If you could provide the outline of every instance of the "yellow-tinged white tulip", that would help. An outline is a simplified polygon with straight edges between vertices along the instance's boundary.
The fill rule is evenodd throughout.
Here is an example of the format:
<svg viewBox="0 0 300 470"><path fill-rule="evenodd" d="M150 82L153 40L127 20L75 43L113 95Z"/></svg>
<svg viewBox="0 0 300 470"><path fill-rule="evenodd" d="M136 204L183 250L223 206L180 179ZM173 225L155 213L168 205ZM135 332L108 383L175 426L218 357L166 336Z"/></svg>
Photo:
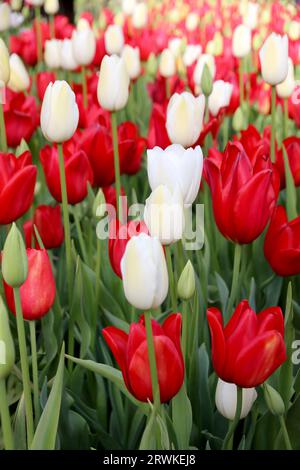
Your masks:
<svg viewBox="0 0 300 470"><path fill-rule="evenodd" d="M122 54L123 59L124 59L127 71L129 76L131 80L135 79L140 75L141 71L140 51L138 47L133 47L129 45L126 44L123 49Z"/></svg>
<svg viewBox="0 0 300 470"><path fill-rule="evenodd" d="M21 10L23 2L22 0L11 0L10 6L13 11L17 11Z"/></svg>
<svg viewBox="0 0 300 470"><path fill-rule="evenodd" d="M48 86L43 100L41 112L41 129L46 139L52 142L61 143L70 139L74 134L77 128L79 119L79 112L74 92L66 81L55 81L53 85L52 81Z"/></svg>
<svg viewBox="0 0 300 470"><path fill-rule="evenodd" d="M296 41L300 39L300 22L295 20L293 20L289 23L288 28L288 30L287 30L289 38L293 41Z"/></svg>
<svg viewBox="0 0 300 470"><path fill-rule="evenodd" d="M136 4L136 0L122 0L122 10L127 16L131 16L133 14Z"/></svg>
<svg viewBox="0 0 300 470"><path fill-rule="evenodd" d="M146 201L144 213L144 220L152 237L158 238L163 245L168 245L178 240L182 239L185 223L183 199L179 187L173 188L171 189L165 185L159 185L151 194Z"/></svg>
<svg viewBox="0 0 300 470"><path fill-rule="evenodd" d="M273 32L268 37L260 50L259 54L261 66L261 71L264 81L271 85L276 85L284 81L287 75L288 71L288 39L287 35L282 36Z"/></svg>
<svg viewBox="0 0 300 470"><path fill-rule="evenodd" d="M201 45L188 44L186 47L186 48L183 55L183 61L185 66L188 67L192 65L193 63L197 61L200 56L202 52L202 48Z"/></svg>
<svg viewBox="0 0 300 470"><path fill-rule="evenodd" d="M98 85L98 92L97 90L98 101L101 107L110 111L115 111L123 109L126 105L128 100L130 79L127 70L124 59L116 55L108 56L107 54L103 59L101 63Z"/></svg>
<svg viewBox="0 0 300 470"><path fill-rule="evenodd" d="M233 33L232 46L232 50L234 57L241 58L245 57L250 53L251 49L251 31L249 27L243 24L239 24L235 29Z"/></svg>
<svg viewBox="0 0 300 470"><path fill-rule="evenodd" d="M291 58L289 58L288 61L288 73L286 79L281 83L277 85L276 84L276 89L277 95L281 98L287 98L291 96L294 90L296 85L294 77L294 67L293 62Z"/></svg>
<svg viewBox="0 0 300 470"><path fill-rule="evenodd" d="M137 236L133 236L128 242L121 263L121 268L124 292L127 300L135 307L142 310L146 310L159 307L163 303L167 296L169 283L166 262L164 252L161 244L158 239L152 237L144 233L142 233Z"/></svg>
<svg viewBox="0 0 300 470"><path fill-rule="evenodd" d="M58 13L59 9L59 0L45 0L44 8L46 13L49 15L55 15Z"/></svg>
<svg viewBox="0 0 300 470"><path fill-rule="evenodd" d="M22 92L28 90L30 83L30 78L26 68L21 58L16 54L12 54L9 59L10 67L10 79L8 83L9 88L16 92Z"/></svg>
<svg viewBox="0 0 300 470"><path fill-rule="evenodd" d="M214 56L210 54L202 54L199 58L195 67L193 77L195 84L200 86L202 77L203 69L205 64L207 65L210 71L212 78L214 78L215 77L216 69Z"/></svg>
<svg viewBox="0 0 300 470"><path fill-rule="evenodd" d="M124 36L122 28L119 25L115 24L111 24L107 29L104 36L105 47L107 54L111 55L114 54L121 54L124 44Z"/></svg>
<svg viewBox="0 0 300 470"><path fill-rule="evenodd" d="M52 69L56 69L60 68L61 64L61 51L62 41L55 39L51 39L53 40L47 40L45 43L44 59L47 66L48 67Z"/></svg>
<svg viewBox="0 0 300 470"><path fill-rule="evenodd" d="M205 105L205 99L203 94L198 97L194 97L190 92L184 92L180 94L175 93L171 98L168 105L167 112L166 129L171 142L180 144L185 148L190 147L198 140L203 126L203 120Z"/></svg>
<svg viewBox="0 0 300 470"><path fill-rule="evenodd" d="M181 192L184 204L189 207L196 198L199 191L203 167L203 155L200 146L193 148L185 149L181 144L174 144L169 146L164 150L159 147L155 147L151 150L147 150L147 168L149 184L152 191L161 185L165 185L173 190L179 188Z"/></svg>
<svg viewBox="0 0 300 470"><path fill-rule="evenodd" d="M190 31L194 31L199 25L199 17L197 13L195 12L190 12L186 18L185 25L187 30Z"/></svg>
<svg viewBox="0 0 300 470"><path fill-rule="evenodd" d="M8 3L1 3L0 6L0 32L2 32L8 30L10 27L11 22L10 21L10 14L11 12L10 7Z"/></svg>
<svg viewBox="0 0 300 470"><path fill-rule="evenodd" d="M213 83L213 88L211 93L208 99L208 104L210 113L214 116L217 115L221 108L228 106L230 102L233 89L233 85L229 83L222 80L218 80Z"/></svg>
<svg viewBox="0 0 300 470"><path fill-rule="evenodd" d="M226 419L233 420L235 416L237 404L237 387L235 384L226 382L221 379L218 379L216 390L215 398L216 406L220 414L224 416ZM245 418L251 410L252 407L257 397L257 393L255 388L243 388L242 393L242 406L240 418L241 419Z"/></svg>
<svg viewBox="0 0 300 470"><path fill-rule="evenodd" d="M10 75L9 52L3 40L0 37L0 89L4 87L9 82L10 76Z"/></svg>
<svg viewBox="0 0 300 470"><path fill-rule="evenodd" d="M72 38L72 42L74 57L77 63L82 66L86 66L91 64L94 58L96 50L96 39L93 31L90 27L80 30L78 29L73 32Z"/></svg>
<svg viewBox="0 0 300 470"><path fill-rule="evenodd" d="M78 19L76 26L77 31L82 31L91 29L91 27L89 21L85 18L83 17Z"/></svg>
<svg viewBox="0 0 300 470"><path fill-rule="evenodd" d="M256 28L258 24L259 3L249 2L248 2L245 13L243 16L243 21L245 25L246 25L252 30Z"/></svg>
<svg viewBox="0 0 300 470"><path fill-rule="evenodd" d="M78 68L78 64L75 59L73 49L72 40L70 39L64 39L61 43L61 48L60 52L61 56L61 67L65 70L67 70L72 71L77 69Z"/></svg>
<svg viewBox="0 0 300 470"><path fill-rule="evenodd" d="M173 54L170 49L167 48L162 51L160 58L159 65L159 71L161 75L162 76L166 78L172 77L176 72L176 60Z"/></svg>
<svg viewBox="0 0 300 470"><path fill-rule="evenodd" d="M139 3L135 5L132 15L132 22L133 26L137 29L140 29L145 28L148 22L148 8L146 3Z"/></svg>
<svg viewBox="0 0 300 470"><path fill-rule="evenodd" d="M168 49L171 51L175 58L177 58L181 55L184 48L184 43L183 39L178 37L173 37L175 38L171 38L168 42Z"/></svg>

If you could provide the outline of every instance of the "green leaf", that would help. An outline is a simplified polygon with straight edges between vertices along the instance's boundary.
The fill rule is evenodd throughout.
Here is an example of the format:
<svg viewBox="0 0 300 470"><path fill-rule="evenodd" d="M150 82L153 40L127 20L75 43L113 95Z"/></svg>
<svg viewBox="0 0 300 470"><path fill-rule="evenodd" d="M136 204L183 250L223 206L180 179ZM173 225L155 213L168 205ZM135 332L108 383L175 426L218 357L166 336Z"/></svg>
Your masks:
<svg viewBox="0 0 300 470"><path fill-rule="evenodd" d="M186 388L184 383L179 392L172 400L172 419L177 438L178 444L180 450L185 450L189 448L190 437L192 428L192 411L191 404L186 392Z"/></svg>
<svg viewBox="0 0 300 470"><path fill-rule="evenodd" d="M21 142L17 148L15 153L17 157L18 157L24 153L26 151L30 151L29 147L26 141L22 138Z"/></svg>
<svg viewBox="0 0 300 470"><path fill-rule="evenodd" d="M57 371L49 397L38 424L31 447L31 450L53 450L55 447L60 411L63 386L64 366L64 343L61 350L60 358Z"/></svg>
<svg viewBox="0 0 300 470"><path fill-rule="evenodd" d="M14 437L15 449L18 450L26 450L27 446L26 439L26 419L25 410L24 393L23 393L20 398L14 419Z"/></svg>
<svg viewBox="0 0 300 470"><path fill-rule="evenodd" d="M295 219L297 216L297 196L294 179L291 171L288 157L285 146L283 145L282 147L284 162L285 173L286 185L287 213L288 221Z"/></svg>
<svg viewBox="0 0 300 470"><path fill-rule="evenodd" d="M155 409L153 408L149 419L144 431L140 444L139 450L156 450L156 437L155 428L156 424L155 419Z"/></svg>
<svg viewBox="0 0 300 470"><path fill-rule="evenodd" d="M279 378L279 392L284 402L286 410L288 409L290 400L294 392L293 387L293 368L292 357L291 357L293 353L292 346L295 336L293 325L293 319L292 296L292 286L291 281L288 286L286 303L285 316L285 341L287 353L287 359L282 365L280 369Z"/></svg>

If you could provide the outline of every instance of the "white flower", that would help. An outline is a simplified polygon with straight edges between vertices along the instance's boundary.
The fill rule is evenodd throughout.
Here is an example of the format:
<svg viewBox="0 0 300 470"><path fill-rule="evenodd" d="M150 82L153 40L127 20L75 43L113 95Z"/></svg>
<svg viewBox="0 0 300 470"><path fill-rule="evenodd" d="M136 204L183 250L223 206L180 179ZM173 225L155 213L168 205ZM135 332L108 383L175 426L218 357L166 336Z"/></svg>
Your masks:
<svg viewBox="0 0 300 470"><path fill-rule="evenodd" d="M44 8L46 13L49 15L54 15L58 13L59 9L59 0L45 0Z"/></svg>
<svg viewBox="0 0 300 470"><path fill-rule="evenodd" d="M60 40L52 39L53 40L48 40L45 42L45 46L44 59L46 64L49 68L54 69L60 68L61 64L61 47L62 43Z"/></svg>
<svg viewBox="0 0 300 470"><path fill-rule="evenodd" d="M61 48L60 52L61 56L61 67L66 70L72 71L77 69L78 68L78 64L75 59L73 49L72 40L70 39L64 39L61 43Z"/></svg>
<svg viewBox="0 0 300 470"><path fill-rule="evenodd" d="M8 50L3 40L0 37L0 90L9 82L10 76L10 72L9 55Z"/></svg>
<svg viewBox="0 0 300 470"><path fill-rule="evenodd" d="M208 104L210 113L214 116L216 116L221 108L226 107L229 105L231 98L233 87L233 85L229 83L222 80L218 80L213 83L213 89L211 94L208 99Z"/></svg>
<svg viewBox="0 0 300 470"><path fill-rule="evenodd" d="M11 24L10 17L10 7L8 3L1 3L0 6L0 33L9 29Z"/></svg>
<svg viewBox="0 0 300 470"><path fill-rule="evenodd" d="M106 51L109 55L116 54L120 54L122 51L124 44L124 37L122 28L118 25L114 24L111 24L107 29L104 36L105 47Z"/></svg>
<svg viewBox="0 0 300 470"><path fill-rule="evenodd" d="M225 382L219 378L217 385L215 398L216 406L219 412L226 418L230 420L233 420L235 416L237 404L237 386L234 384ZM257 397L257 393L255 388L243 388L242 393L242 406L240 420L246 417L250 411Z"/></svg>
<svg viewBox="0 0 300 470"><path fill-rule="evenodd" d="M201 45L188 44L186 47L186 48L183 55L183 61L185 66L188 67L192 65L200 56L202 51L202 49Z"/></svg>
<svg viewBox="0 0 300 470"><path fill-rule="evenodd" d="M137 29L141 29L143 28L147 25L148 19L148 11L147 4L145 3L139 3L135 5L132 15L132 22L133 26Z"/></svg>
<svg viewBox="0 0 300 470"><path fill-rule="evenodd" d="M287 76L288 70L288 39L287 35L282 36L275 33L271 33L268 37L264 43L259 53L260 60L261 66L261 70L262 76L264 80L271 85L276 85L284 81Z"/></svg>
<svg viewBox="0 0 300 470"><path fill-rule="evenodd" d="M173 54L170 50L171 49L164 49L161 54L159 64L159 69L161 76L165 77L166 78L172 77L176 72L176 63L175 58Z"/></svg>
<svg viewBox="0 0 300 470"><path fill-rule="evenodd" d="M30 84L30 78L28 73L23 62L20 57L16 54L12 54L9 59L10 65L10 79L8 83L8 87L14 91L19 92L25 91L29 88Z"/></svg>
<svg viewBox="0 0 300 470"><path fill-rule="evenodd" d="M125 62L126 67L129 77L133 80L137 78L140 74L141 72L140 51L138 47L132 47L129 45L125 45L122 52L122 56Z"/></svg>
<svg viewBox="0 0 300 470"><path fill-rule="evenodd" d="M128 16L132 15L135 7L136 5L136 0L122 0L122 9L124 13Z"/></svg>
<svg viewBox="0 0 300 470"><path fill-rule="evenodd" d="M242 58L246 56L250 53L251 49L251 31L248 26L241 24L240 23L235 29L233 33L232 48L233 55L238 58Z"/></svg>
<svg viewBox="0 0 300 470"><path fill-rule="evenodd" d="M194 12L190 12L187 16L186 18L185 25L187 30L189 31L193 31L198 27L199 23L199 18L198 14Z"/></svg>
<svg viewBox="0 0 300 470"><path fill-rule="evenodd" d="M130 79L126 67L124 59L117 56L118 55L107 56L106 54L101 63L98 85L98 90L97 94L99 103L101 107L110 111L116 111L125 107L128 100Z"/></svg>
<svg viewBox="0 0 300 470"><path fill-rule="evenodd" d="M281 83L277 85L276 84L276 89L277 95L281 98L287 98L291 96L295 88L296 84L294 77L294 67L293 62L291 58L288 58L288 73L286 79Z"/></svg>
<svg viewBox="0 0 300 470"><path fill-rule="evenodd" d="M195 84L200 86L201 84L202 75L205 63L207 65L210 71L212 78L212 80L215 76L216 69L215 65L215 61L214 57L210 54L202 54L199 58L195 67L193 77Z"/></svg>
<svg viewBox="0 0 300 470"><path fill-rule="evenodd" d="M94 58L96 50L96 39L94 33L90 27L82 29L78 29L73 32L72 38L72 42L74 57L76 61L79 65L86 66L91 64Z"/></svg>

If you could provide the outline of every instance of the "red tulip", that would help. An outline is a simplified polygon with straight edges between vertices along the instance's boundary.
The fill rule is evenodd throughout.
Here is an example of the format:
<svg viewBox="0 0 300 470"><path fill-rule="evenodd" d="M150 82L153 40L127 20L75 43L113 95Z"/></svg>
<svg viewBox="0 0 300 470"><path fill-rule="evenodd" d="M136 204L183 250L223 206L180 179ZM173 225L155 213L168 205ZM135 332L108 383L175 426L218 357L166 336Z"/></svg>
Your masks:
<svg viewBox="0 0 300 470"><path fill-rule="evenodd" d="M37 171L36 167L32 164L31 154L27 151L18 157L8 153L0 153L0 224L8 224L15 221L28 211L33 201Z"/></svg>
<svg viewBox="0 0 300 470"><path fill-rule="evenodd" d="M294 180L296 186L300 186L300 137L292 136L282 141L282 143L285 147L290 167ZM280 177L281 188L285 188L286 184L285 177L285 169L282 149L277 151L276 160L276 165L279 171Z"/></svg>
<svg viewBox="0 0 300 470"><path fill-rule="evenodd" d="M129 334L113 326L102 329L104 338L111 350L122 372L125 384L129 391L139 400L145 402L149 400L153 401L152 392L152 388L144 319L142 315L140 322L131 324ZM177 313L170 315L164 322L162 326L153 319L152 322L158 377L160 392L160 398L162 403L167 402L178 393L183 383L184 377L184 364L180 345L181 323L181 314Z"/></svg>
<svg viewBox="0 0 300 470"><path fill-rule="evenodd" d="M40 101L42 101L44 97L44 95L48 86L50 82L54 83L56 79L55 73L53 72L45 71L43 72L39 72L36 77L37 87L37 91Z"/></svg>
<svg viewBox="0 0 300 470"><path fill-rule="evenodd" d="M121 269L120 264L126 248L127 243L132 237L137 235L143 232L144 233L149 234L148 229L146 225L143 221L130 221L125 225L121 225L117 219L115 219L110 223L109 244L109 256L112 268L117 275L122 279Z"/></svg>
<svg viewBox="0 0 300 470"><path fill-rule="evenodd" d="M42 318L50 309L54 302L56 290L54 278L50 261L46 250L27 249L28 265L28 276L25 282L20 289L21 302L24 320L36 320ZM10 310L15 314L15 306L13 293L13 289L4 282L4 287L7 304Z"/></svg>
<svg viewBox="0 0 300 470"><path fill-rule="evenodd" d="M64 230L62 222L61 209L59 205L54 207L45 205L40 205L35 210L33 220L28 221L22 226L25 234L26 246L30 248L34 239L38 248L37 240L34 235L33 225L35 225L42 240L43 244L46 249L58 248L64 242Z"/></svg>
<svg viewBox="0 0 300 470"><path fill-rule="evenodd" d="M290 221L288 221L285 209L283 206L277 206L272 217L265 239L264 246L264 253L267 260L275 273L281 276L292 276L300 273L300 216Z"/></svg>
<svg viewBox="0 0 300 470"><path fill-rule="evenodd" d="M237 385L244 388L251 388L262 384L287 358L284 340L284 319L280 307L270 307L257 314L250 307L247 300L243 300L237 307L228 324L224 327L221 312L216 308L208 308L207 316L212 339L212 360L216 374L223 380Z"/></svg>
<svg viewBox="0 0 300 470"><path fill-rule="evenodd" d="M219 152L210 153L205 162L205 176L211 191L212 197L214 214L217 226L223 235L233 241L241 244L250 243L262 233L274 209L279 191L279 177L270 160L265 154L263 146L252 149L252 153L248 155L240 142L229 142L223 155Z"/></svg>
<svg viewBox="0 0 300 470"><path fill-rule="evenodd" d="M72 145L69 149L68 144L63 146L65 166L68 201L71 204L76 204L82 201L87 195L87 183L93 184L93 173L85 152L81 151L72 151ZM61 190L59 169L58 154L57 147L47 145L40 151L40 157L49 190L51 194L57 202L61 202Z"/></svg>

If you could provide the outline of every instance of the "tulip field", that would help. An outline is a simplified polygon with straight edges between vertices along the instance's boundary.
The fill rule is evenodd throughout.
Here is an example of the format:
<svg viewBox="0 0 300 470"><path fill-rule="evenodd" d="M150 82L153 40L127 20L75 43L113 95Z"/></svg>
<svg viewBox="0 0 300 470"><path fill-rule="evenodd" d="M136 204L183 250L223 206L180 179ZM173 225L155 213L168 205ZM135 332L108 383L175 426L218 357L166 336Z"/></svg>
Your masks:
<svg viewBox="0 0 300 470"><path fill-rule="evenodd" d="M173 456L189 450L190 464L198 451L241 450L300 450L300 10L298 2L257 0L115 0L109 1L9 0L0 2L0 366L0 458L10 450L92 450L119 456L126 451L170 452Z"/></svg>

